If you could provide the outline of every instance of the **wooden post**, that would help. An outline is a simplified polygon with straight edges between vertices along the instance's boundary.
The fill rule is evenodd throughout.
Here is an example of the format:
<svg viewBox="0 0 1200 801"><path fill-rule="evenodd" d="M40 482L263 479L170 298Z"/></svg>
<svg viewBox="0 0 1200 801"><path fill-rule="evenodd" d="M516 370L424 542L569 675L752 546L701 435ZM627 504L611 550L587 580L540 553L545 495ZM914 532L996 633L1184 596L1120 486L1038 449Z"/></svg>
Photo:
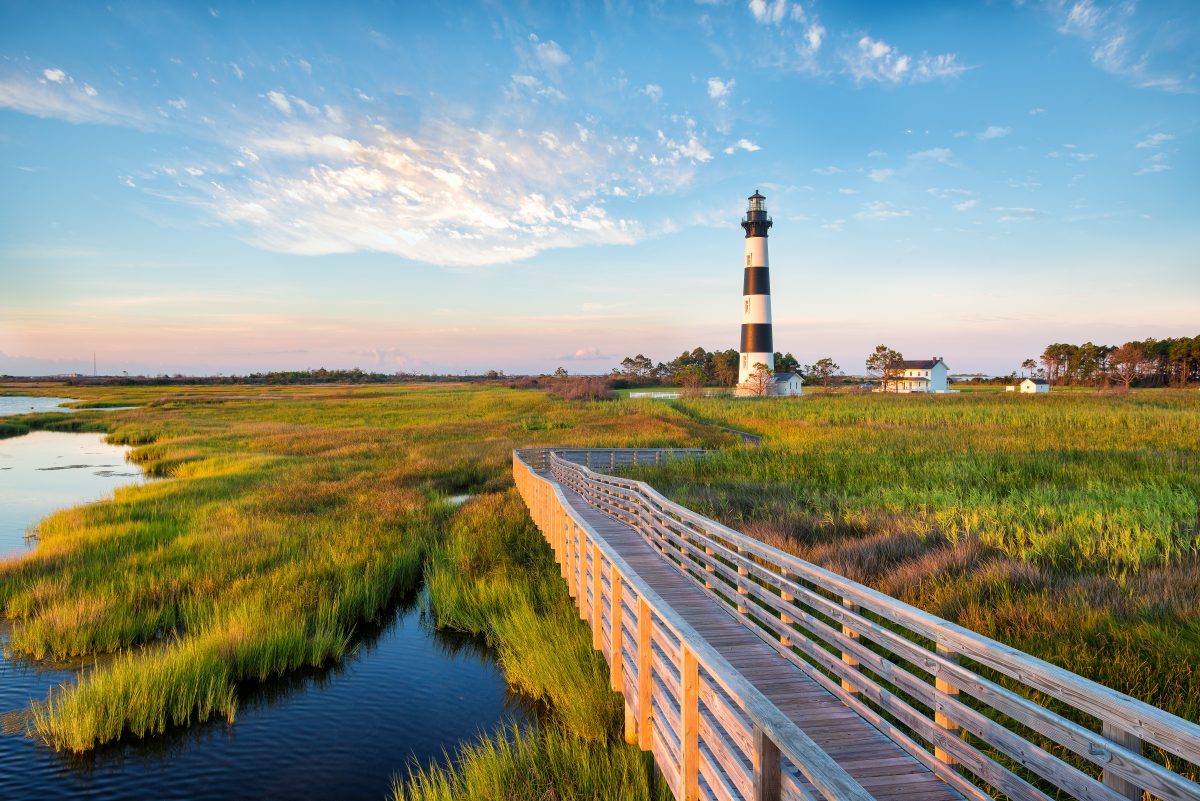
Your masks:
<svg viewBox="0 0 1200 801"><path fill-rule="evenodd" d="M743 604L741 599L749 594L748 590L741 586L740 581L737 590L739 597L737 605L737 612L740 614L747 614L748 608ZM737 569L739 577L748 576L748 570L739 565ZM743 554L741 546L736 549L739 555Z"/></svg>
<svg viewBox="0 0 1200 801"><path fill-rule="evenodd" d="M1102 727L1102 733L1105 738L1138 754L1142 754L1142 741L1134 735L1105 720ZM1143 798L1143 790L1122 777L1106 769L1102 775L1102 783L1127 799L1138 801Z"/></svg>
<svg viewBox="0 0 1200 801"><path fill-rule="evenodd" d="M610 624L611 628L610 649L610 666L611 688L617 692L624 694L623 621L623 592L622 577L613 563L610 567Z"/></svg>
<svg viewBox="0 0 1200 801"><path fill-rule="evenodd" d="M714 589L714 585L711 580L709 575L706 575L705 580L705 589ZM716 568L710 564L705 564L705 570L706 574L711 574L715 573ZM715 556L715 550L709 546L705 546L705 554L711 557Z"/></svg>
<svg viewBox="0 0 1200 801"><path fill-rule="evenodd" d="M637 650L638 666L637 678L638 684L638 712L637 728L640 748L647 751L652 749L652 728L651 724L652 710L651 692L652 688L652 622L650 606L644 599L639 596L638 605L638 646Z"/></svg>
<svg viewBox="0 0 1200 801"><path fill-rule="evenodd" d="M593 632L593 649L602 651L604 643L603 614L603 576L601 551L598 545L593 542L592 551L592 598L591 621Z"/></svg>
<svg viewBox="0 0 1200 801"><path fill-rule="evenodd" d="M844 663L853 668L858 668L859 662L854 656L843 651L840 657ZM859 634L847 626L843 624L842 629L842 633L848 637L855 640L859 639ZM846 609L855 613L859 612L859 606L853 602L843 599L842 604ZM858 689L844 679L841 683L843 689L852 694L858 693Z"/></svg>
<svg viewBox="0 0 1200 801"><path fill-rule="evenodd" d="M637 746L639 742L637 718L628 700L625 700L624 707L624 741L628 744Z"/></svg>
<svg viewBox="0 0 1200 801"><path fill-rule="evenodd" d="M780 613L780 619L782 624L789 629L795 620L785 613ZM781 590L780 593L781 600L786 603L794 602L794 596L785 591ZM789 649L793 644L790 636L782 635L780 641L782 646ZM783 578L788 578L788 574L784 573Z"/></svg>
<svg viewBox="0 0 1200 801"><path fill-rule="evenodd" d="M936 689L951 696L957 696L959 692L958 688L944 679L940 670L935 678L935 685ZM935 721L936 725L957 735L958 727L951 718L939 711L935 711ZM954 756L942 749L935 746L935 758L947 765L956 765L957 761ZM958 654L950 649L938 643L936 647L937 654L950 661L958 662Z"/></svg>
<svg viewBox="0 0 1200 801"><path fill-rule="evenodd" d="M681 748L680 766L683 801L692 801L699 798L699 688L698 663L695 655L685 643L680 642L681 695L680 702L680 713L681 729L679 733Z"/></svg>
<svg viewBox="0 0 1200 801"><path fill-rule="evenodd" d="M755 725L753 731L754 745L753 764L754 786L754 801L780 801L782 788L781 757L779 748L761 728Z"/></svg>
<svg viewBox="0 0 1200 801"><path fill-rule="evenodd" d="M576 594L574 565L575 535L576 526L573 520L568 524L567 531L567 535L566 558L564 563L565 575L568 585L569 596L574 598Z"/></svg>

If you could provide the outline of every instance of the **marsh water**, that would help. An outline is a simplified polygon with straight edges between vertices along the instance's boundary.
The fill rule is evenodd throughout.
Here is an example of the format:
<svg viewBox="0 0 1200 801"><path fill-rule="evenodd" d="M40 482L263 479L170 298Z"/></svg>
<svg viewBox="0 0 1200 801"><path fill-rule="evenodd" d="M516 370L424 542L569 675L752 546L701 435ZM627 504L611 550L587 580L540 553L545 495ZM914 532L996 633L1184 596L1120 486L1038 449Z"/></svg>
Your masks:
<svg viewBox="0 0 1200 801"><path fill-rule="evenodd" d="M420 595L389 611L382 623L360 632L355 651L338 664L242 688L235 724L219 721L179 728L143 741L130 739L84 756L61 755L25 735L21 710L57 685L75 680L84 666L34 663L6 654L0 660L0 799L135 798L172 799L383 799L395 774L403 774L408 764L440 761L459 744L507 722L523 725L533 718L529 704L509 691L490 651L478 640L439 632L431 626ZM124 460L127 449L105 444L101 435L38 432L0 442L0 558L26 551L25 531L51 510L105 498L118 486L144 481L139 470ZM0 619L0 646L8 642L9 627Z"/></svg>

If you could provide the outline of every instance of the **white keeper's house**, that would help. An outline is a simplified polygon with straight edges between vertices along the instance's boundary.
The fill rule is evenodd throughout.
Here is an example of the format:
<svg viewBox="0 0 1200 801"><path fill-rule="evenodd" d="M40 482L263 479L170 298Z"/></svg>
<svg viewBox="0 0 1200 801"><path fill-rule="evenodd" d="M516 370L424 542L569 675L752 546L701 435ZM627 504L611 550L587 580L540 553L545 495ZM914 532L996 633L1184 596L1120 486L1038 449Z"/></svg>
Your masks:
<svg viewBox="0 0 1200 801"><path fill-rule="evenodd" d="M943 393L948 392L948 368L941 357L935 356L928 360L906 360L901 362L897 375L892 381L897 392L904 393L926 392Z"/></svg>
<svg viewBox="0 0 1200 801"><path fill-rule="evenodd" d="M1039 378L1026 378L1018 384L1020 393L1032 394L1047 393L1051 390L1047 380Z"/></svg>

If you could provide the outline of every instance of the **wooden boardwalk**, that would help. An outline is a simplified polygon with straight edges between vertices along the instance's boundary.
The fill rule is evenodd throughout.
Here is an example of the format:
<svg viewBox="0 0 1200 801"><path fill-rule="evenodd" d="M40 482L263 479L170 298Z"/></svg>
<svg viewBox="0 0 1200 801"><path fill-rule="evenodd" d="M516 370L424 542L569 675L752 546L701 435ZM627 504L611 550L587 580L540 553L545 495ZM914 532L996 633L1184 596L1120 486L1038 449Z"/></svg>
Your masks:
<svg viewBox="0 0 1200 801"><path fill-rule="evenodd" d="M514 481L560 564L563 579L611 668L611 687L626 698L626 739L650 752L677 799L840 799L844 801L942 799L1045 801L1052 799L1200 801L1200 727L763 544L673 503L645 484L596 471L704 455L695 449L540 449L514 452Z"/></svg>
<svg viewBox="0 0 1200 801"><path fill-rule="evenodd" d="M774 649L665 560L636 530L591 506L575 492L564 490L565 499L678 614L810 737L874 798L904 801L954 799L963 798L941 780L794 665L784 660ZM796 776L802 788L810 795L818 795L808 782Z"/></svg>

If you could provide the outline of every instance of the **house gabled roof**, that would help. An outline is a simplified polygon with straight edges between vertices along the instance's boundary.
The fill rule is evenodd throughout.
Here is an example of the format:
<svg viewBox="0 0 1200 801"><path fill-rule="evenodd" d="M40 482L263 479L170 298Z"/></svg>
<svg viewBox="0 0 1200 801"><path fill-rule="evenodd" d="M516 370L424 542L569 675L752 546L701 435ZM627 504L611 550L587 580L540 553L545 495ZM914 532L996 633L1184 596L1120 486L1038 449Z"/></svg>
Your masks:
<svg viewBox="0 0 1200 801"><path fill-rule="evenodd" d="M1046 379L1036 378L1026 378L1020 383L1024 383L1024 381L1028 381L1036 385L1048 385L1048 381Z"/></svg>
<svg viewBox="0 0 1200 801"><path fill-rule="evenodd" d="M782 373L774 373L771 380L775 383L785 383L797 374L790 372L784 372Z"/></svg>
<svg viewBox="0 0 1200 801"><path fill-rule="evenodd" d="M928 360L903 360L900 364L901 369L931 369L935 364L940 363L944 365L944 361L938 356Z"/></svg>

